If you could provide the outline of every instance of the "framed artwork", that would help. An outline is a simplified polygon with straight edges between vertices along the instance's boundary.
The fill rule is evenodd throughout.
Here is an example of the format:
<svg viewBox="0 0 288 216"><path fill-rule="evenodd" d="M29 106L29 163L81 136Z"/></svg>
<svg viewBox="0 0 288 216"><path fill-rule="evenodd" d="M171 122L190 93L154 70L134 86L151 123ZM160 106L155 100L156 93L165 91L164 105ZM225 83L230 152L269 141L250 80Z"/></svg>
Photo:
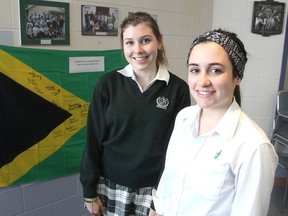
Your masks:
<svg viewBox="0 0 288 216"><path fill-rule="evenodd" d="M81 23L82 35L93 36L117 36L118 34L118 10L117 8L107 7L100 7L96 6L82 5L81 8Z"/></svg>
<svg viewBox="0 0 288 216"><path fill-rule="evenodd" d="M267 0L265 1L255 1L254 3L253 12L252 23L251 32L256 34L260 34L264 36L268 36L273 35L280 34L282 33L283 21L284 11L285 7L285 3L278 2L271 0Z"/></svg>
<svg viewBox="0 0 288 216"><path fill-rule="evenodd" d="M38 0L20 0L20 19L21 41L22 45L70 45L70 34L69 11L69 3L57 2L46 1Z"/></svg>

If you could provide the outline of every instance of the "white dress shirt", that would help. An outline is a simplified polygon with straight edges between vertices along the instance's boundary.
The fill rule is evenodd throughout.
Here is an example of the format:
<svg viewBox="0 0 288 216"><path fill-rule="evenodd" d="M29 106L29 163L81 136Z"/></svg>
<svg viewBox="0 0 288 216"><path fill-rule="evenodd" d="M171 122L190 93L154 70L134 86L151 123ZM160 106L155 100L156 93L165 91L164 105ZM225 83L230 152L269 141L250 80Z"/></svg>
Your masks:
<svg viewBox="0 0 288 216"><path fill-rule="evenodd" d="M213 130L206 134L198 136L199 116L202 109L198 106L191 106L183 109L177 116L174 129L169 144L166 157L165 169L163 173L157 191L153 190L153 199L156 211L159 215L171 216L266 216L268 212L271 192L273 188L275 172L278 162L278 158L273 146L262 129L245 114L241 110L235 100Z"/></svg>

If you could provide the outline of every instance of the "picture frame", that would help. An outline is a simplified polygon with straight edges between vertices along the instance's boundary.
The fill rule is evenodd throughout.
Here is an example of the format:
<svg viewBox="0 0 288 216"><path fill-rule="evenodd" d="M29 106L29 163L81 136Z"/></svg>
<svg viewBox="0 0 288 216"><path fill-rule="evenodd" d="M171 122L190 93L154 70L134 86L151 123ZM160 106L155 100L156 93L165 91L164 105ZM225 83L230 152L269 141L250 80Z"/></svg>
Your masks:
<svg viewBox="0 0 288 216"><path fill-rule="evenodd" d="M272 0L267 0L265 1L255 1L253 7L252 24L251 28L251 32L255 34L260 34L263 36L267 36L281 34L282 32L283 25L283 21L285 10L285 3L281 2L277 2Z"/></svg>
<svg viewBox="0 0 288 216"><path fill-rule="evenodd" d="M87 36L117 36L118 34L118 8L110 7L103 7L88 5L81 5L81 29L82 35Z"/></svg>
<svg viewBox="0 0 288 216"><path fill-rule="evenodd" d="M20 21L21 43L23 45L70 45L70 32L69 3L37 0L20 0Z"/></svg>

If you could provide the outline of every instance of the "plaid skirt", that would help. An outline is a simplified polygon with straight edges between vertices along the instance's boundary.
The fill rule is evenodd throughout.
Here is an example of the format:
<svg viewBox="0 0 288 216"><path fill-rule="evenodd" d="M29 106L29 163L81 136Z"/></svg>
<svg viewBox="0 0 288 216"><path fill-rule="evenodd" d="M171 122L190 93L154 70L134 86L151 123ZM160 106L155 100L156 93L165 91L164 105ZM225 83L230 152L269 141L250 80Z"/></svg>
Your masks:
<svg viewBox="0 0 288 216"><path fill-rule="evenodd" d="M150 206L152 201L152 191L153 187L135 188L131 188L124 186L116 184L102 177L100 177L98 186L97 191L99 197L106 208L107 212L106 216L130 216L134 215L139 216L145 216L149 215Z"/></svg>

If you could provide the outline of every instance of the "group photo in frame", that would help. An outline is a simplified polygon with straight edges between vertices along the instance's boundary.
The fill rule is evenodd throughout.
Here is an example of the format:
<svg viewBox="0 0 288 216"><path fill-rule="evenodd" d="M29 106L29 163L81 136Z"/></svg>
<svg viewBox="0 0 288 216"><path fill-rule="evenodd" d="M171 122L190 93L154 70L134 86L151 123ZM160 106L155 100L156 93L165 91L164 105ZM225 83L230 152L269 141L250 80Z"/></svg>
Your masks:
<svg viewBox="0 0 288 216"><path fill-rule="evenodd" d="M81 8L81 23L82 35L95 36L117 36L118 34L118 8L108 7L103 7L87 5L82 5Z"/></svg>
<svg viewBox="0 0 288 216"><path fill-rule="evenodd" d="M59 2L32 0L20 0L20 19L21 41L22 45L70 45L70 33L69 10L69 3Z"/></svg>
<svg viewBox="0 0 288 216"><path fill-rule="evenodd" d="M254 3L252 19L252 23L251 32L255 34L260 34L263 36L268 36L272 35L281 34L282 33L283 21L284 15L285 3L273 1L274 0L268 0L264 1L255 1Z"/></svg>

